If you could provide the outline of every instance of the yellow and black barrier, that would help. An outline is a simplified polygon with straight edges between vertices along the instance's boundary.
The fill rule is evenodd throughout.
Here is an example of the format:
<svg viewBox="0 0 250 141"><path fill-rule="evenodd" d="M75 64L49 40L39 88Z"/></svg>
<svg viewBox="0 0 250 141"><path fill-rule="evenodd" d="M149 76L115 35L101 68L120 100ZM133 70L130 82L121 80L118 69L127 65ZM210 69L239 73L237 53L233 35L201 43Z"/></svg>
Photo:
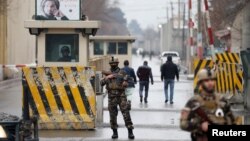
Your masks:
<svg viewBox="0 0 250 141"><path fill-rule="evenodd" d="M25 87L27 93L23 93L24 95L28 95L28 99L30 107L31 114L38 117L39 129L91 129L95 128L96 106L95 93L93 88L90 82L90 78L96 73L92 68L86 67L25 67L22 69L23 77L22 82Z"/></svg>
<svg viewBox="0 0 250 141"><path fill-rule="evenodd" d="M234 93L232 94L238 93L242 93L243 91L243 72L240 57L238 53L230 53L224 52L226 53L217 53L216 56L216 60L215 62L211 60L204 60L196 59L194 62L194 86L194 90L196 93L198 89L197 82L198 80L197 75L198 71L206 67L215 68L217 76L216 89L217 93Z"/></svg>
<svg viewBox="0 0 250 141"><path fill-rule="evenodd" d="M232 94L238 93L242 93L243 91L243 71L241 63L240 54L238 53L230 53L227 52L223 53L218 53L216 54L217 72L217 91L220 93L234 93Z"/></svg>
<svg viewBox="0 0 250 141"><path fill-rule="evenodd" d="M241 64L240 56L239 53L232 53L226 52L224 53L216 53L215 56L216 58L216 62L233 63L231 64Z"/></svg>
<svg viewBox="0 0 250 141"><path fill-rule="evenodd" d="M242 93L243 91L243 72L240 65L239 64L227 63L218 63L217 76L217 85L216 83L217 92L222 93L231 93L235 94L236 92L238 93Z"/></svg>

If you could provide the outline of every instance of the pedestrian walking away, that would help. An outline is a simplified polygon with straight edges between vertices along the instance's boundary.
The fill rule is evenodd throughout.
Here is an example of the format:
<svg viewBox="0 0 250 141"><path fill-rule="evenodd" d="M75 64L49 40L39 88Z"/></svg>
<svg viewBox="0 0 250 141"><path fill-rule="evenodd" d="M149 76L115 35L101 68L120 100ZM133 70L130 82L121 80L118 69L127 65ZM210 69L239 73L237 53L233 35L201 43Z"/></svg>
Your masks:
<svg viewBox="0 0 250 141"><path fill-rule="evenodd" d="M170 85L170 104L173 104L174 91L175 77L177 78L177 81L179 81L179 73L177 65L172 62L172 56L169 56L168 55L167 60L161 67L161 80L164 81L164 87L165 99L165 103L167 103L169 99L168 98L168 88Z"/></svg>
<svg viewBox="0 0 250 141"><path fill-rule="evenodd" d="M111 57L109 63L111 67L110 71L112 73L107 75L100 81L100 82L102 86L106 85L106 88L108 92L108 108L110 116L110 122L111 128L113 131L112 139L114 139L118 138L118 132L117 130L118 126L117 121L118 109L117 107L118 105L122 113L125 123L125 124L128 129L128 135L129 139L134 139L133 129L134 129L133 125L128 108L128 106L127 99L125 94L125 90L128 85L128 77L125 72L118 67L119 61L117 58Z"/></svg>
<svg viewBox="0 0 250 141"><path fill-rule="evenodd" d="M139 88L140 102L144 101L143 100L143 89L145 89L145 93L144 102L147 103L148 103L148 99L146 98L148 98L149 82L149 78L151 79L151 83L152 85L154 84L152 72L151 68L148 66L148 62L146 61L144 61L143 64L143 66L140 66L137 71L137 75L139 79Z"/></svg>
<svg viewBox="0 0 250 141"><path fill-rule="evenodd" d="M236 121L232 112L230 108L230 105L225 98L221 97L221 95L219 95L215 94L216 79L216 75L214 71L209 69L203 69L198 72L197 76L198 80L199 92L189 100L186 104L185 108L183 108L181 112L180 125L181 129L191 132L191 137L192 141L208 141L207 133L208 131L208 125L231 125L236 123Z"/></svg>
<svg viewBox="0 0 250 141"><path fill-rule="evenodd" d="M130 61L126 60L124 62L124 68L122 68L123 72L124 70L128 76L128 86L125 90L125 93L127 97L128 103L128 109L131 110L132 95L134 91L135 87L135 85L137 82L136 76L133 68L129 67L129 62Z"/></svg>

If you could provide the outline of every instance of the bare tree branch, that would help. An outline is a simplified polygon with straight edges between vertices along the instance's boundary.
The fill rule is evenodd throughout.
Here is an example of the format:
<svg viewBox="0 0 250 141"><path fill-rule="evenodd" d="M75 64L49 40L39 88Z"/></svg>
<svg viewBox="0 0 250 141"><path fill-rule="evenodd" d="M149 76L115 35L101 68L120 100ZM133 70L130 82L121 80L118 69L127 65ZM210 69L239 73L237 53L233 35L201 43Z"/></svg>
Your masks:
<svg viewBox="0 0 250 141"><path fill-rule="evenodd" d="M99 20L102 22L102 26L100 30L99 30L97 34L116 35L126 35L129 33L126 25L127 23L126 19L124 18L124 14L120 8L118 7L119 3L118 1L113 1L115 2L111 5L109 4L109 0L82 0L82 8L83 14L88 16L89 20Z"/></svg>
<svg viewBox="0 0 250 141"><path fill-rule="evenodd" d="M211 2L213 10L212 9L211 16L211 21L212 25L215 30L219 30L223 28L225 28L225 26L232 26L235 19L237 15L250 0L212 0Z"/></svg>

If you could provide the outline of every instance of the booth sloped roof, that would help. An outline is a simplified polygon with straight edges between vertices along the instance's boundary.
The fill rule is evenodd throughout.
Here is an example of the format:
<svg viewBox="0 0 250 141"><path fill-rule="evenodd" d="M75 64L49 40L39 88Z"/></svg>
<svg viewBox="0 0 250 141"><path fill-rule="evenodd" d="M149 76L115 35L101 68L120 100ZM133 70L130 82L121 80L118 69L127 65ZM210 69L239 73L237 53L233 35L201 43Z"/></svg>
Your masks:
<svg viewBox="0 0 250 141"><path fill-rule="evenodd" d="M24 22L24 27L27 28L58 28L62 29L63 28L100 28L101 24L101 22L99 21L65 21L43 20L27 20L25 21Z"/></svg>
<svg viewBox="0 0 250 141"><path fill-rule="evenodd" d="M134 42L136 39L136 37L127 35L122 36L118 35L120 36L110 35L106 35L102 36L92 36L90 37L90 41L94 41L96 40L101 41L99 40L106 41L127 41Z"/></svg>

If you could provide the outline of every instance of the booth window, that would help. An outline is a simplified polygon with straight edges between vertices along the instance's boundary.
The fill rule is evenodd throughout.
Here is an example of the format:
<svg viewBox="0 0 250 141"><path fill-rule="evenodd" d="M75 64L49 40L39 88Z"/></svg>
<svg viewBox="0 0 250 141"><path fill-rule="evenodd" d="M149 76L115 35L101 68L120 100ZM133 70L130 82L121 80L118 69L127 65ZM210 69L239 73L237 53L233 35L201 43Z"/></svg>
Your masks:
<svg viewBox="0 0 250 141"><path fill-rule="evenodd" d="M104 53L104 43L102 42L94 42L94 55L103 55Z"/></svg>
<svg viewBox="0 0 250 141"><path fill-rule="evenodd" d="M110 42L108 43L107 54L116 54L117 51L116 42Z"/></svg>
<svg viewBox="0 0 250 141"><path fill-rule="evenodd" d="M45 61L48 62L79 62L79 35L77 34L46 34L46 44Z"/></svg>
<svg viewBox="0 0 250 141"><path fill-rule="evenodd" d="M118 45L118 54L124 55L128 54L128 46L126 42L119 42Z"/></svg>

